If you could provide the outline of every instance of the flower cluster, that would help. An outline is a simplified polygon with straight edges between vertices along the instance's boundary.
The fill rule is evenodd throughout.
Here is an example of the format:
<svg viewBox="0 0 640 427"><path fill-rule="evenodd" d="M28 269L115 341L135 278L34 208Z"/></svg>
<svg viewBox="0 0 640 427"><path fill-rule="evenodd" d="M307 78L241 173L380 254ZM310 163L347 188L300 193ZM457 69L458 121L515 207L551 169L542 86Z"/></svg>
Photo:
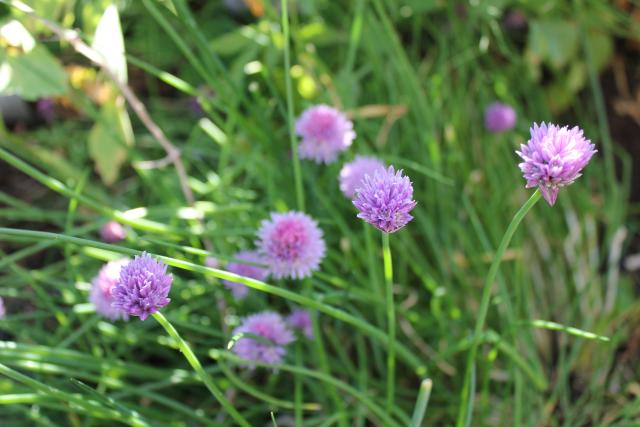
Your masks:
<svg viewBox="0 0 640 427"><path fill-rule="evenodd" d="M272 213L270 220L263 220L259 230L257 244L260 254L264 256L269 267L269 274L277 279L284 278L301 279L310 276L312 272L318 269L321 261L324 257L326 248L322 233L315 220L301 212L292 211L285 213Z"/></svg>
<svg viewBox="0 0 640 427"><path fill-rule="evenodd" d="M296 133L303 139L299 147L299 154L300 158L313 160L317 163L332 163L336 160L339 153L347 149L352 143L356 135L353 129L353 123L347 119L345 115L333 108L325 105L318 105L310 108L303 112L296 122Z"/></svg>
<svg viewBox="0 0 640 427"><path fill-rule="evenodd" d="M124 258L107 262L100 270L98 274L93 280L90 295L90 301L94 306L97 313L110 320L114 321L120 319L128 319L128 314L121 309L113 307L114 299L113 294L113 290L117 283L120 276L121 268L130 262L130 258Z"/></svg>
<svg viewBox="0 0 640 427"><path fill-rule="evenodd" d="M255 368L254 362L276 365L281 363L286 351L285 347L296 339L286 323L279 314L269 311L265 312L254 314L244 319L240 326L233 330L233 337L241 335L232 347L232 351L241 358L247 360L249 368ZM259 339L249 336L251 335L259 337ZM242 334L251 334L246 336Z"/></svg>
<svg viewBox="0 0 640 427"><path fill-rule="evenodd" d="M516 125L517 115L514 109L510 106L506 104L498 102L495 102L488 106L485 112L485 126L490 132L497 133L504 132L511 129Z"/></svg>
<svg viewBox="0 0 640 427"><path fill-rule="evenodd" d="M167 266L151 257L150 255L144 253L121 268L118 281L112 292L114 300L113 307L119 309L132 316L136 316L143 320L171 302L168 296L173 280L172 276L166 272Z"/></svg>
<svg viewBox="0 0 640 427"><path fill-rule="evenodd" d="M562 127L552 124L543 123L539 125L534 123L530 131L531 136L527 144L522 144L517 154L524 160L519 165L524 177L527 181L526 188L538 187L546 201L553 206L556 201L559 189L572 183L581 176L581 172L596 152L594 144L589 140L585 138L581 129L577 127L570 128L566 126Z"/></svg>
<svg viewBox="0 0 640 427"><path fill-rule="evenodd" d="M388 169L378 170L372 175L365 176L357 192L353 203L359 211L358 217L373 225L385 233L392 233L405 226L413 217L408 213L418 204L413 198L413 186L408 177L403 175L402 169L397 171L391 165Z"/></svg>
<svg viewBox="0 0 640 427"><path fill-rule="evenodd" d="M339 174L339 185L340 189L347 198L352 199L365 176L374 174L377 170L384 169L384 163L380 160L374 157L366 156L356 156L354 160L344 165Z"/></svg>

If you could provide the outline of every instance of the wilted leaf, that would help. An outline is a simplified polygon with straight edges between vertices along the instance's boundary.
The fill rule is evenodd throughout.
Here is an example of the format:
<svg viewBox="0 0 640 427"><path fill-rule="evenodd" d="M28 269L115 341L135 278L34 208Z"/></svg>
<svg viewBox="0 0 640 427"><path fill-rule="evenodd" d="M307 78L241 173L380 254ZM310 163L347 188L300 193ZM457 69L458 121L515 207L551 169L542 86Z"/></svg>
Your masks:
<svg viewBox="0 0 640 427"><path fill-rule="evenodd" d="M120 82L127 83L127 71L124 41L122 33L118 11L116 6L112 4L107 7L98 24L92 45L93 48L102 55L106 62L107 68L117 77Z"/></svg>
<svg viewBox="0 0 640 427"><path fill-rule="evenodd" d="M95 163L95 167L103 182L107 185L111 185L117 180L121 166L126 161L127 155L128 147L133 145L133 134L130 121L122 98L118 98L111 100L102 106L99 119L91 130L89 134L88 142L89 146L89 153Z"/></svg>

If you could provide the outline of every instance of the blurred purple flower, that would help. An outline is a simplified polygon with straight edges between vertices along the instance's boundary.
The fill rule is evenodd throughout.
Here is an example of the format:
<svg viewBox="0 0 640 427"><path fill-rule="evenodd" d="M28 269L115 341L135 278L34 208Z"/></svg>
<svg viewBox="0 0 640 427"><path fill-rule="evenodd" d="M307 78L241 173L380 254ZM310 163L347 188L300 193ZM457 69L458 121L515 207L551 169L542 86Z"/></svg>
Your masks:
<svg viewBox="0 0 640 427"><path fill-rule="evenodd" d="M520 150L515 152L524 160L519 165L524 177L527 181L526 188L538 187L546 201L552 206L554 205L560 188L572 184L581 174L581 170L587 165L591 158L597 151L591 141L585 138L581 129L577 126L570 129L566 126L562 127L552 124L543 123L538 126L535 122L530 130L531 137L526 145L521 145Z"/></svg>
<svg viewBox="0 0 640 427"><path fill-rule="evenodd" d="M510 30L524 30L527 26L527 16L520 10L515 9L509 11L506 15L503 22L505 27Z"/></svg>
<svg viewBox="0 0 640 427"><path fill-rule="evenodd" d="M506 104L498 102L494 102L488 106L485 112L485 128L491 132L496 133L507 131L511 129L516 125L517 115L514 109L510 106Z"/></svg>
<svg viewBox="0 0 640 427"><path fill-rule="evenodd" d="M110 221L103 225L100 231L100 235L102 240L108 243L114 243L123 240L126 236L126 229L120 224L114 221Z"/></svg>
<svg viewBox="0 0 640 427"><path fill-rule="evenodd" d="M55 106L54 102L50 99L46 98L41 98L36 103L36 110L39 116L47 123L51 123L55 118Z"/></svg>
<svg viewBox="0 0 640 427"><path fill-rule="evenodd" d="M344 165L340 172L339 177L340 189L347 198L352 199L361 183L363 179L366 175L373 175L376 170L384 169L384 163L380 160L374 157L366 156L356 156L354 160Z"/></svg>
<svg viewBox="0 0 640 427"><path fill-rule="evenodd" d="M156 312L170 302L168 296L173 280L172 276L166 273L167 266L151 257L146 253L136 257L121 269L119 279L112 291L114 299L113 307L118 308L130 315L139 317L143 321L150 315Z"/></svg>
<svg viewBox="0 0 640 427"><path fill-rule="evenodd" d="M268 269L253 264L266 264L265 258L261 256L255 251L240 251L234 255L235 262L227 263L227 271L246 277L261 281L265 280L268 275ZM248 295L249 289L248 287L242 284L228 280L223 280L223 284L229 289L230 289L235 299L239 300L243 299ZM242 261L248 262L249 264L243 263Z"/></svg>
<svg viewBox="0 0 640 427"><path fill-rule="evenodd" d="M363 180L360 188L358 189L353 203L360 212L357 216L384 232L391 233L403 227L414 218L408 213L418 204L413 198L413 186L408 177L403 175L402 170L395 171L392 165L387 169L378 170L372 175L367 175Z"/></svg>
<svg viewBox="0 0 640 427"><path fill-rule="evenodd" d="M126 265L131 261L129 258L123 258L118 260L107 262L100 270L98 274L92 281L92 288L90 294L90 301L95 307L97 313L110 320L114 321L121 318L127 320L128 316L124 311L113 307L114 299L112 293L113 289L116 285L120 275L121 268Z"/></svg>
<svg viewBox="0 0 640 427"><path fill-rule="evenodd" d="M4 303L4 301L2 297L0 297L0 319L4 319L6 315L6 309Z"/></svg>
<svg viewBox="0 0 640 427"><path fill-rule="evenodd" d="M263 220L259 230L257 244L260 254L264 256L269 267L269 274L278 279L287 277L296 279L300 279L311 275L313 271L317 270L325 254L326 247L323 238L323 234L314 220L306 214L294 211L284 213L271 213L271 220Z"/></svg>
<svg viewBox="0 0 640 427"><path fill-rule="evenodd" d="M294 330L299 330L305 337L309 339L313 339L313 327L311 318L310 313L306 310L300 309L296 309L288 316L286 320L289 326Z"/></svg>
<svg viewBox="0 0 640 427"><path fill-rule="evenodd" d="M296 132L302 139L299 149L300 158L313 160L317 163L333 163L337 158L338 153L347 149L352 143L356 136L353 130L353 123L341 112L331 107L324 105L318 105L309 108L303 112L296 122Z"/></svg>
<svg viewBox="0 0 640 427"><path fill-rule="evenodd" d="M259 313L246 317L241 325L233 330L233 335L244 334L252 334L264 339L266 342L247 336L243 336L236 341L232 349L235 354L249 362L246 366L252 369L256 366L250 362L258 362L273 365L280 364L286 352L285 346L295 340L294 336L290 329L279 314L268 311Z"/></svg>
<svg viewBox="0 0 640 427"><path fill-rule="evenodd" d="M207 258L206 256L204 263L206 267L217 269L220 267L220 263L218 259L214 257L208 256Z"/></svg>

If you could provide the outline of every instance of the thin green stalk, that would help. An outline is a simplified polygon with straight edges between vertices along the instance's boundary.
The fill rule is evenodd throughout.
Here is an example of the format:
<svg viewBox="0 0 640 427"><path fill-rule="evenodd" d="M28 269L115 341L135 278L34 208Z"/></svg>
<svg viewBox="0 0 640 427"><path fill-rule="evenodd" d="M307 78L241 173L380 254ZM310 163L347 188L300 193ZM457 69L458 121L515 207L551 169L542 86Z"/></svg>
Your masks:
<svg viewBox="0 0 640 427"><path fill-rule="evenodd" d="M277 366L280 371L289 372L318 380L328 385L332 385L350 395L368 408L370 414L380 419L384 426L395 426L400 425L392 418L391 413L388 413L365 393L361 392L347 383L319 371L286 364L281 364ZM246 361L230 352L212 348L209 352L209 356L216 360L223 358L235 364L244 364ZM273 369L273 365L257 362L251 362L257 366Z"/></svg>
<svg viewBox="0 0 640 427"><path fill-rule="evenodd" d="M300 377L296 376L294 379L294 401L295 403L294 412L295 426L303 426L302 405L303 395L302 380ZM301 343L296 343L295 348L295 361L297 366L303 366L302 359L302 352Z"/></svg>
<svg viewBox="0 0 640 427"><path fill-rule="evenodd" d="M464 383L462 390L460 408L456 425L459 427L467 427L471 424L473 408L473 396L475 393L475 386L472 386L472 374L475 370L475 360L480 342L480 338L487 316L494 282L500 265L505 252L513 236L519 225L528 212L541 198L540 190L536 190L533 194L516 213L510 223L499 245L485 281L481 301L480 307L474 330L472 345L468 353Z"/></svg>
<svg viewBox="0 0 640 427"><path fill-rule="evenodd" d="M298 151L298 147L295 136L293 104L293 94L290 70L290 35L288 13L288 0L282 0L281 9L281 13L284 41L285 82L286 86L287 110L287 118L291 148L297 206L300 211L305 211L305 201L304 196L302 174Z"/></svg>
<svg viewBox="0 0 640 427"><path fill-rule="evenodd" d="M149 253L153 256L174 267L246 285L250 288L277 296L299 304L306 307L317 310L329 316L353 326L380 342L384 346L391 345L386 333L365 321L344 311L324 303L318 299L301 295L299 292L293 292L277 286L222 270L208 267L180 259ZM48 232L0 227L0 235L27 238L37 240L52 240L59 244L63 244L67 242L82 246L104 249L116 253L132 256L139 255L142 251L81 238ZM424 375L426 368L421 359L414 354L410 349L399 342L395 342L395 349L400 357L419 375Z"/></svg>
<svg viewBox="0 0 640 427"><path fill-rule="evenodd" d="M383 258L386 298L386 304L388 335L389 343L387 357L387 377L386 400L386 409L389 413L394 406L395 382L395 341L396 329L395 310L393 292L393 273L392 260L389 241L389 233L382 233Z"/></svg>
<svg viewBox="0 0 640 427"><path fill-rule="evenodd" d="M215 384L212 378L204 369L189 345L185 342L170 322L166 319L162 313L157 312L152 315L176 342L180 351L185 357L196 373L212 394L236 422L243 427L251 427L249 423L235 408L225 397L221 390Z"/></svg>
<svg viewBox="0 0 640 427"><path fill-rule="evenodd" d="M419 392L414 410L411 421L411 427L421 427L427 408L432 388L432 379L424 379L421 383Z"/></svg>
<svg viewBox="0 0 640 427"><path fill-rule="evenodd" d="M68 187L58 180L43 173L4 149L0 147L0 158L44 185L50 189L72 199L74 198L79 202L105 216L127 225L146 231L165 234L187 234L174 228L158 222L139 218L134 219L129 217L123 212L108 208L95 201L90 198L76 192Z"/></svg>

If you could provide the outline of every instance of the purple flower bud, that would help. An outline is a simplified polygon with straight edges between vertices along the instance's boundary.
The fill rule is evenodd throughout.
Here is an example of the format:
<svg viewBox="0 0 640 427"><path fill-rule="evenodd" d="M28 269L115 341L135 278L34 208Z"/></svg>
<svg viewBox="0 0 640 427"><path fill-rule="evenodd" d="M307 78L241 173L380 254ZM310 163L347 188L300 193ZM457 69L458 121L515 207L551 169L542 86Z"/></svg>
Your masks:
<svg viewBox="0 0 640 427"><path fill-rule="evenodd" d="M268 275L268 270L254 264L266 264L265 258L261 256L255 251L241 251L234 255L234 257L237 261L229 263L227 266L228 271L239 275L261 281L265 280ZM249 288L245 285L228 280L223 280L223 284L229 289L230 289L235 299L240 300L245 298L248 294ZM246 264L241 261L248 262L252 264Z"/></svg>
<svg viewBox="0 0 640 427"><path fill-rule="evenodd" d="M384 232L391 233L400 229L414 218L408 213L418 204L413 198L413 189L412 184L408 177L403 175L402 170L396 171L391 165L388 169L378 170L372 175L366 175L352 202L360 212L357 216Z"/></svg>
<svg viewBox="0 0 640 427"><path fill-rule="evenodd" d="M552 206L554 205L560 188L572 184L581 174L581 170L587 165L591 158L597 151L591 141L585 138L581 129L576 126L570 129L566 126L562 127L552 124L543 123L538 126L535 122L530 130L531 137L526 145L521 145L520 150L515 152L524 160L519 165L524 177L527 181L526 188L538 187L546 201Z"/></svg>
<svg viewBox="0 0 640 427"><path fill-rule="evenodd" d="M295 340L294 336L290 329L279 314L267 311L246 317L241 325L233 330L233 335L244 334L251 334L263 338L266 342L247 336L240 337L231 349L235 354L249 362L246 366L252 369L256 367L250 361L264 363L272 365L280 364L286 352L285 346Z"/></svg>
<svg viewBox="0 0 640 427"><path fill-rule="evenodd" d="M361 183L363 179L366 175L373 175L376 170L380 169L384 169L384 165L382 161L374 157L364 156L356 156L352 162L345 164L341 170L339 175L340 189L347 198L352 199Z"/></svg>
<svg viewBox="0 0 640 427"><path fill-rule="evenodd" d="M0 297L0 319L4 319L6 315L6 311L3 298Z"/></svg>
<svg viewBox="0 0 640 427"><path fill-rule="evenodd" d="M114 300L113 307L123 310L127 314L140 317L143 321L149 316L168 304L170 300L168 296L173 280L172 276L166 273L167 266L151 257L147 253L143 253L121 269L119 279L112 292Z"/></svg>
<svg viewBox="0 0 640 427"><path fill-rule="evenodd" d="M306 310L300 309L296 309L288 316L286 320L288 325L295 330L299 330L305 337L309 339L313 339L313 327L311 318L310 313Z"/></svg>
<svg viewBox="0 0 640 427"><path fill-rule="evenodd" d="M278 279L285 277L299 279L310 276L313 271L317 270L325 254L326 248L322 232L315 221L304 213L292 211L282 214L272 212L270 220L263 220L259 230L257 244L260 254L264 256L269 266L269 274Z"/></svg>
<svg viewBox="0 0 640 427"><path fill-rule="evenodd" d="M296 122L296 133L303 138L299 148L299 152L300 158L313 160L317 163L324 163L328 164L332 163L337 159L338 153L347 149L352 143L356 136L353 130L353 123L343 114L339 111L331 107L324 105L318 105L305 110Z"/></svg>
<svg viewBox="0 0 640 427"><path fill-rule="evenodd" d="M120 224L114 221L109 221L101 228L100 233L102 240L108 243L114 243L123 240L126 236L126 231L124 227Z"/></svg>
<svg viewBox="0 0 640 427"><path fill-rule="evenodd" d="M92 281L92 288L90 294L90 301L95 307L97 313L110 320L114 321L120 319L128 319L128 315L121 310L113 307L114 300L112 292L120 276L121 268L126 265L131 261L128 257L114 261L111 261L105 264L100 270L98 274Z"/></svg>
<svg viewBox="0 0 640 427"><path fill-rule="evenodd" d="M490 132L497 133L506 131L511 129L516 125L517 115L514 109L510 106L499 102L494 102L485 110L485 126Z"/></svg>

